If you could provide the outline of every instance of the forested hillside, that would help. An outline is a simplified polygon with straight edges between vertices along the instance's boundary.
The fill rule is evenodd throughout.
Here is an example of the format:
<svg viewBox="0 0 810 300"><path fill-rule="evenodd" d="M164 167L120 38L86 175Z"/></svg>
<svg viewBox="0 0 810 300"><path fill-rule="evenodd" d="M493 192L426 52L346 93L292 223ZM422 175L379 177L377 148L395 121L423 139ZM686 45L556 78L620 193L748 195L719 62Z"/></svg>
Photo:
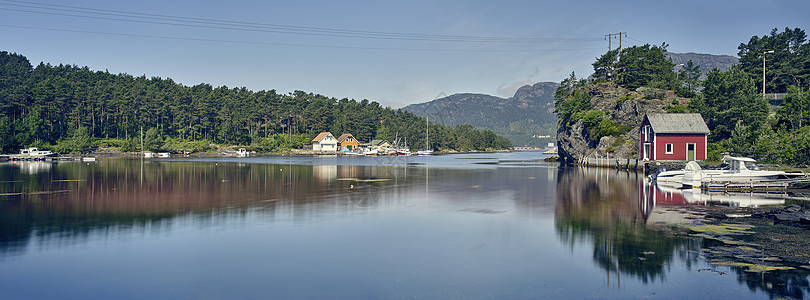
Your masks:
<svg viewBox="0 0 810 300"><path fill-rule="evenodd" d="M426 121L409 112L382 107L376 102L333 98L300 91L282 95L273 90L251 91L244 88L213 87L207 84L184 86L169 79L109 73L71 65L54 66L42 63L34 67L25 56L2 51L0 55L0 148L5 152L16 152L20 147L37 146L62 152L85 152L96 146L120 147L124 151L140 151L141 139L145 140L145 150L185 150L206 151L211 143L247 146L257 151L283 151L309 144L318 132L329 131L335 134L351 133L359 140L407 138L411 141L425 141ZM511 146L507 140L490 131L478 131L467 125L450 127L430 123L430 149L470 150L503 149ZM410 145L414 148L426 148L423 142Z"/></svg>
<svg viewBox="0 0 810 300"><path fill-rule="evenodd" d="M691 61L678 68L666 55L666 44L659 46L644 45L609 51L593 63L594 73L589 79L579 79L574 76L563 80L555 96L556 113L560 117L558 142L574 143L585 140L586 147L563 149L576 152L579 157L587 155L601 157L625 148L632 154L637 145L638 118L645 111L696 112L702 115L712 133L708 136L709 159L719 159L722 153L754 157L768 162L804 166L810 165L810 95L810 45L803 30L786 28L782 33L775 29L768 35L752 37L748 42L739 44L739 63L725 71L714 69L703 76L698 65ZM787 93L780 107L773 109L762 93ZM627 112L636 112L631 118L621 118ZM763 84L763 58L767 66ZM635 120L630 126L629 119Z"/></svg>

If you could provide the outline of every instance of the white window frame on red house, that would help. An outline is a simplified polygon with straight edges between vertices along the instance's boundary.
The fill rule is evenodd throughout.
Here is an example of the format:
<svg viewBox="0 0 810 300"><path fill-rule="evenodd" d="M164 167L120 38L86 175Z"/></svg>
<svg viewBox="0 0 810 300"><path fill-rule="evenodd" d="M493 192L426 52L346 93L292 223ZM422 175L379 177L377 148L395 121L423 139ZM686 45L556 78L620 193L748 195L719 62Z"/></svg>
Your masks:
<svg viewBox="0 0 810 300"><path fill-rule="evenodd" d="M668 143L666 144L665 145L665 154L673 154L674 152L674 147L672 143Z"/></svg>

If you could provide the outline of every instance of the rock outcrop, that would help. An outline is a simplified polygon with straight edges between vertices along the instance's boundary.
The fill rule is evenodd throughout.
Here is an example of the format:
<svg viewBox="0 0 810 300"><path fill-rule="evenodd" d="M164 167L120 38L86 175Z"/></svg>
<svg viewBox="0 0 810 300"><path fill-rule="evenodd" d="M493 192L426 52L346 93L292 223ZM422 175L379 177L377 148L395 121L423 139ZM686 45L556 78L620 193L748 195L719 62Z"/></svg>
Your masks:
<svg viewBox="0 0 810 300"><path fill-rule="evenodd" d="M557 134L558 153L561 160L570 163L577 163L588 157L601 158L605 157L637 159L639 148L639 135L640 125L645 115L649 113L665 113L668 109L682 107L688 104L690 99L677 96L671 91L642 87L635 90L629 90L612 83L589 84L586 88L591 98L592 109L606 112L606 117L616 124L632 128L619 136L606 136L597 141L592 140L589 135L588 130L581 120L568 126L563 119L558 123Z"/></svg>

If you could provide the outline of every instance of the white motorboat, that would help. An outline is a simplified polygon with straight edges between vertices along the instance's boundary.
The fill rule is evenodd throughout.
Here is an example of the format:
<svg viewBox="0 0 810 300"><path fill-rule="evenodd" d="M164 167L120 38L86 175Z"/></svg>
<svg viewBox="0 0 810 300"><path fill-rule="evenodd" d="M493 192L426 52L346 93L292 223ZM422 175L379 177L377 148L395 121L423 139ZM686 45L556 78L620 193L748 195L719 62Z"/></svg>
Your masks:
<svg viewBox="0 0 810 300"><path fill-rule="evenodd" d="M719 182L734 183L749 183L764 182L791 178L804 175L802 174L795 174L777 170L772 171L768 170L760 170L756 164L754 159L745 157L739 157L725 156L723 160L729 164L729 168L725 170L702 170L698 165L696 170L685 170L682 179L682 186L686 188L700 188L705 183Z"/></svg>
<svg viewBox="0 0 810 300"><path fill-rule="evenodd" d="M44 160L48 157L54 157L60 154L45 150L40 150L35 147L30 147L32 148L20 149L20 154L7 155L9 160L15 161L16 160Z"/></svg>
<svg viewBox="0 0 810 300"><path fill-rule="evenodd" d="M685 173L690 172L702 171L705 174L718 174L722 172L722 170L704 170L694 161L689 161L682 170L671 170L661 169L654 174L650 175L650 179L654 180L659 183L668 184L679 184L683 182L684 176Z"/></svg>

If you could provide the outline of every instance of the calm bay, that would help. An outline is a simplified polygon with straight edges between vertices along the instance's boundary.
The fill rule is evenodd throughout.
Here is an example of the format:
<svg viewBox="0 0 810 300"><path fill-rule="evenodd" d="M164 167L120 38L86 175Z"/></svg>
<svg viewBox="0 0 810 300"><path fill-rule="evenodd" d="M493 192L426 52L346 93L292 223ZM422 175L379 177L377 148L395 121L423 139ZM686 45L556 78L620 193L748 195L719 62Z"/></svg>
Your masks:
<svg viewBox="0 0 810 300"><path fill-rule="evenodd" d="M748 273L731 267L710 265L699 255L706 241L671 237L659 230L656 206L678 204L650 201L650 186L643 174L616 170L567 167L541 161L544 154L523 152L400 157L277 156L237 158L105 159L95 162L20 162L0 164L0 299L312 299L526 299L731 298L735 299L806 298L809 291L807 273L801 270Z"/></svg>

